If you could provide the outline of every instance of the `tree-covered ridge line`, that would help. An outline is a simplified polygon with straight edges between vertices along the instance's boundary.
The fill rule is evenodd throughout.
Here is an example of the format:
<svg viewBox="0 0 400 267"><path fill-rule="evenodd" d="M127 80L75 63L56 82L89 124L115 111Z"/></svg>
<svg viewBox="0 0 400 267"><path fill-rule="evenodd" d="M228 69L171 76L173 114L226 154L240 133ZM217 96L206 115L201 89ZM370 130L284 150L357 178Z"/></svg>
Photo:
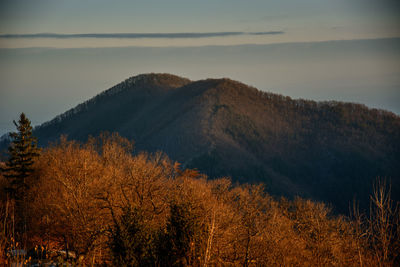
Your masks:
<svg viewBox="0 0 400 267"><path fill-rule="evenodd" d="M300 99L296 100L280 95L264 92L242 83L225 78L194 81L168 74L152 74L134 76L62 115L62 119L36 128L33 134L39 138L39 146L44 147L59 139L60 135L67 135L70 139L85 143L89 135L96 136L105 131L118 133L129 140L135 140L135 153L146 151L152 153L162 150L173 160L181 163L183 168L195 168L212 178L231 177L234 183L264 183L270 195L292 198L299 196L331 204L336 212L347 213L355 192L360 200L360 206L365 209L369 206L370 186L377 176L386 178L392 183L393 198L400 201L400 117L390 112L369 108L359 104L339 102L319 102Z"/></svg>
<svg viewBox="0 0 400 267"><path fill-rule="evenodd" d="M378 187L372 196L371 217L367 218L354 207L353 218L333 215L325 204L299 198L292 200L272 198L261 185L233 185L228 178L208 180L206 175L190 169L182 170L179 164L161 153L151 154L144 152L132 156L133 143L115 134L103 135L97 138L91 138L84 144L64 138L44 149L34 165L34 171L29 178L29 189L26 193L27 227L27 251L32 247L31 262L49 262L53 251L69 251L63 260L83 265L102 264L113 266L261 266L395 266L399 259L399 213L385 191L385 186ZM12 221L10 213L14 204L1 193L0 217L2 252L7 252L11 240L19 240L18 232L10 232L12 223L21 219L17 217ZM7 187L7 180L0 176L1 190ZM42 248L39 256L34 247Z"/></svg>
<svg viewBox="0 0 400 267"><path fill-rule="evenodd" d="M163 81L167 80L171 87L179 87L184 85L190 82L190 80L167 74L142 74L135 76L131 77L120 83L104 91L90 99L63 113L57 116L53 119L35 127L35 128L39 129L43 127L57 123L72 116L72 115L86 111L90 106L95 105L98 101L102 101L103 99L117 94L135 87L139 85L150 81L156 85L158 81L157 82L157 77ZM173 83L177 83L176 85Z"/></svg>
<svg viewBox="0 0 400 267"><path fill-rule="evenodd" d="M191 81L188 79L169 74L163 74L152 73L148 74L142 74L135 76L133 76L114 86L100 93L92 98L57 116L53 119L37 126L38 129L61 121L75 114L86 111L90 106L103 99L133 88L138 87L144 83L148 83L162 87L167 85L168 89L183 87L191 83L203 81ZM356 113L358 110L363 109L374 112L374 116L392 116L396 117L397 115L390 111L374 108L369 108L365 105L356 103L337 101L317 101L305 99L293 99L290 97L279 94L262 91L255 88L252 88L258 92L261 98L268 100L283 101L287 102L291 105L299 107L323 109L329 107L333 108L347 106L352 113ZM239 83L239 82L226 79L232 82ZM220 80L218 79L206 79L209 80Z"/></svg>

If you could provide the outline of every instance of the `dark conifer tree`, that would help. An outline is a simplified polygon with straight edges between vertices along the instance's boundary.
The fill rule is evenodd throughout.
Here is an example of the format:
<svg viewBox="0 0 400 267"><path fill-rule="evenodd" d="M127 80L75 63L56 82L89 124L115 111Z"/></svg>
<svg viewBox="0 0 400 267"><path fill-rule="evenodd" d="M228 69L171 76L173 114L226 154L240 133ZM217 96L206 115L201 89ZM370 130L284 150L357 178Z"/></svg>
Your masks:
<svg viewBox="0 0 400 267"><path fill-rule="evenodd" d="M6 167L3 169L4 175L9 180L9 191L12 197L17 199L21 198L28 187L26 179L32 174L33 170L32 166L35 158L39 156L40 150L37 146L37 139L32 134L32 128L30 120L26 117L24 113L21 113L18 123L13 121L18 131L10 133L10 136L12 140L8 149L10 157L6 163Z"/></svg>

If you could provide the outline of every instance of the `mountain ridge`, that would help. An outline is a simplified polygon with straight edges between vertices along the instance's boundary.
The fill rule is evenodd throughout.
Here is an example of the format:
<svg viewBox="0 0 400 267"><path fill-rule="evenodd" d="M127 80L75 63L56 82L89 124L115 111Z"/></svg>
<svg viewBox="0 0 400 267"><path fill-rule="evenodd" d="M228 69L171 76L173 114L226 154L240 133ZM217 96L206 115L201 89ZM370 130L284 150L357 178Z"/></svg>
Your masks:
<svg viewBox="0 0 400 267"><path fill-rule="evenodd" d="M297 195L331 203L339 210L345 212L355 193L366 200L376 176L392 177L393 195L400 195L400 166L400 117L391 112L369 108L364 105L334 101L319 102L301 99L295 100L289 97L265 92L228 78L193 81L173 75L152 73L131 77L35 129L34 134L38 137L41 146L46 146L47 142L57 140L61 134L67 134L70 139L85 141L89 135L98 135L101 131L115 132L135 141L136 150L163 151L174 160L181 162L184 167L200 169L211 177L228 176L241 183L263 182L271 193L290 197Z"/></svg>

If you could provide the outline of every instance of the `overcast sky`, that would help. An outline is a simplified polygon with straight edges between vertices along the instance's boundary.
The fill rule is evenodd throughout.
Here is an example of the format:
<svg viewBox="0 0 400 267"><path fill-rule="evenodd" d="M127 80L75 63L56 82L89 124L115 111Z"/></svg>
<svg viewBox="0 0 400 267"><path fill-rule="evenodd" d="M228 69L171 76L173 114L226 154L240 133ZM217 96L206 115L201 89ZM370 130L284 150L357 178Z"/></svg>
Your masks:
<svg viewBox="0 0 400 267"><path fill-rule="evenodd" d="M35 124L39 124L76 105L128 77L143 72L168 72L196 79L211 77L229 77L256 86L260 89L309 99L354 101L400 113L398 105L400 84L399 40L392 37L400 37L400 1L388 0L175 0L0 0L0 134L13 128L11 121L24 110ZM371 39L392 38L379 42L351 42L346 45L329 42L321 46L318 41ZM300 45L288 48L284 45L267 46L274 43L291 43L308 42L308 46ZM262 46L236 46L243 44L258 44ZM219 46L210 50L207 46ZM119 49L115 47L131 47L126 49Z"/></svg>

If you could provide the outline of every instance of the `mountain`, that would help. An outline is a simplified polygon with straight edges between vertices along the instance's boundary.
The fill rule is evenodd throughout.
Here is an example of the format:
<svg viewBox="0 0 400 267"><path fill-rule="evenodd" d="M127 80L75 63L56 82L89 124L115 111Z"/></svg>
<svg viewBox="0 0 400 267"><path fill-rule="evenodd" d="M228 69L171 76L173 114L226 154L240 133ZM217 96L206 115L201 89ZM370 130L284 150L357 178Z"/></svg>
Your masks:
<svg viewBox="0 0 400 267"><path fill-rule="evenodd" d="M331 203L337 211L346 212L354 197L362 201L361 206L366 207L375 177L384 177L392 183L392 194L395 198L400 199L400 117L390 112L374 109L358 104L338 102L318 102L306 100L296 100L280 95L263 92L239 82L228 79L211 79L195 81L167 74L145 74L130 78L34 129L34 135L38 137L41 146L46 146L48 142L58 140L61 134L67 134L69 139L85 141L89 135L95 136L104 131L115 132L135 141L135 151L164 151L169 157L182 163L184 167L196 168L212 177L229 176L235 181L242 183L263 182L271 194L291 197L298 195Z"/></svg>

